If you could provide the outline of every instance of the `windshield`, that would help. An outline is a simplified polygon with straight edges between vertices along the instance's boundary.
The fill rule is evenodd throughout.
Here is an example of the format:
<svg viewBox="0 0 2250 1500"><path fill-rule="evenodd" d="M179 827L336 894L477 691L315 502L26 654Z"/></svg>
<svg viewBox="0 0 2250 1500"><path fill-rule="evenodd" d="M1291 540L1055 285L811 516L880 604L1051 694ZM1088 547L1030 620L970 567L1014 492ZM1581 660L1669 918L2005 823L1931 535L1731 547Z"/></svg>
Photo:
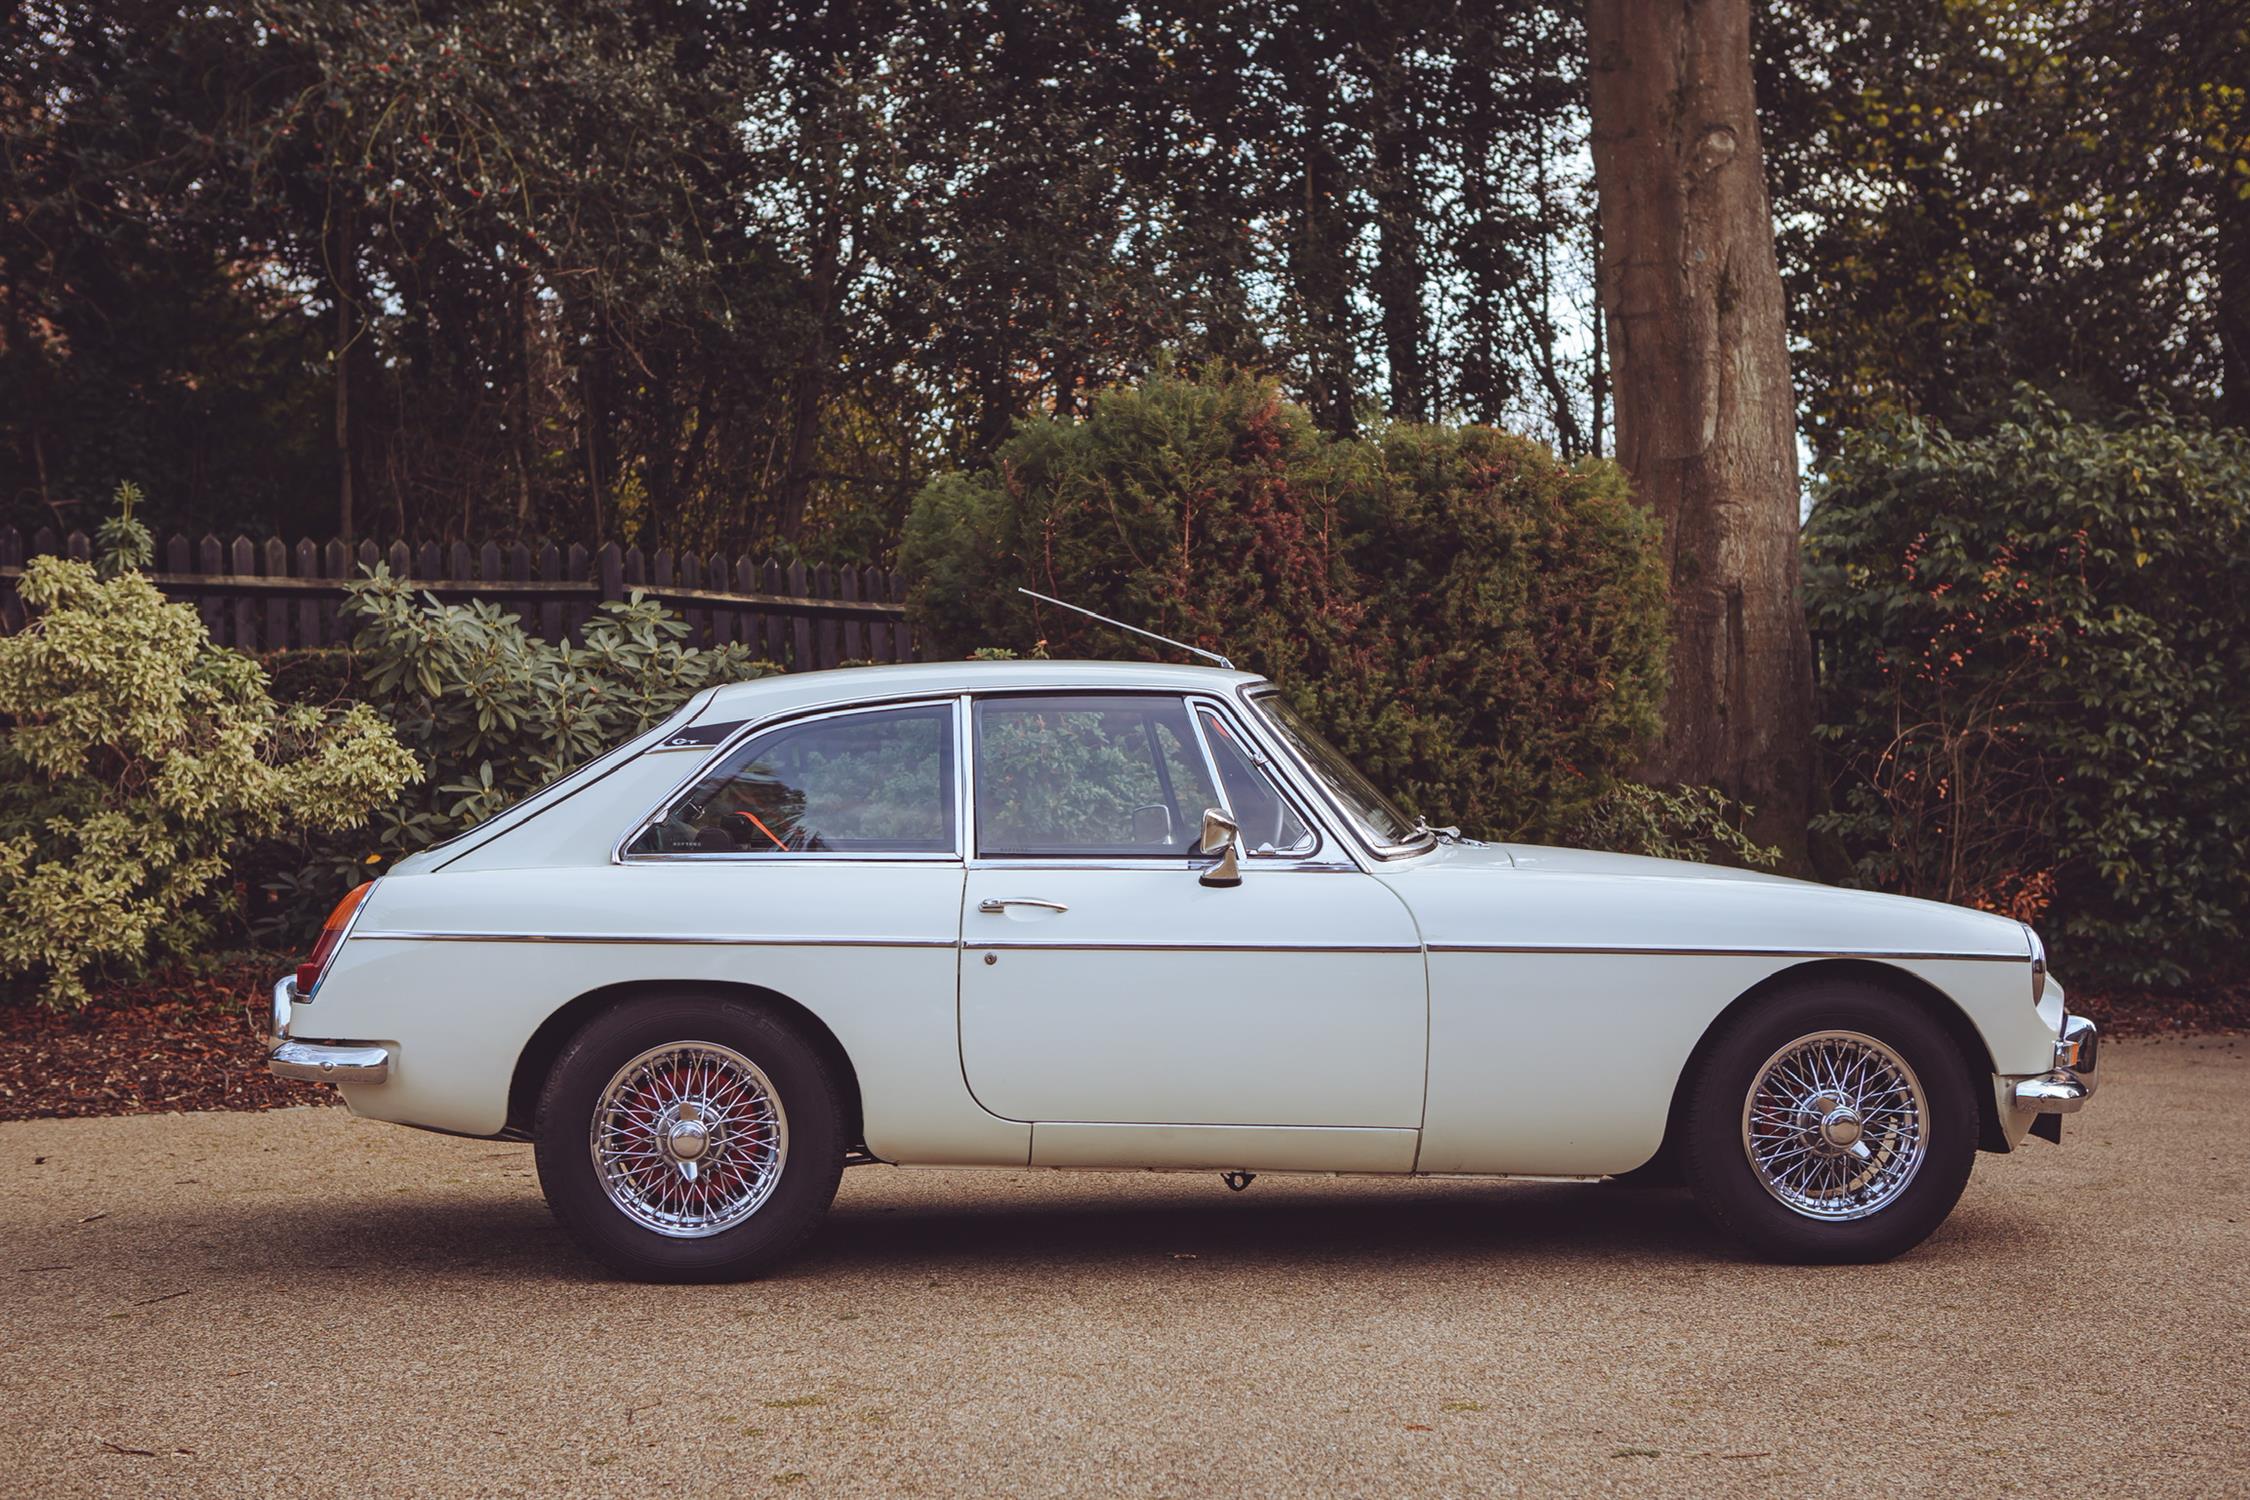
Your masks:
<svg viewBox="0 0 2250 1500"><path fill-rule="evenodd" d="M1277 692L1270 690L1255 695L1252 701L1357 826L1363 837L1378 847L1396 847L1418 842L1423 837L1416 824L1380 791Z"/></svg>

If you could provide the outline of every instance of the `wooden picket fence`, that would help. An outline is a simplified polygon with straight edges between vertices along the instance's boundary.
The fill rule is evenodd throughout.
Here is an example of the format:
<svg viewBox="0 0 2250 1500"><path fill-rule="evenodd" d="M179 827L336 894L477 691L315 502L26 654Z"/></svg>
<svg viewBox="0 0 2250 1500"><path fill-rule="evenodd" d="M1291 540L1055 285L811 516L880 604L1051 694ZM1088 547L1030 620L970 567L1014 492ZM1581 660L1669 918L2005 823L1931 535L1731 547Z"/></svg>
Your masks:
<svg viewBox="0 0 2250 1500"><path fill-rule="evenodd" d="M704 647L739 641L791 671L831 667L847 661L909 661L917 658L897 576L879 568L781 566L777 561L603 544L599 548L426 542L390 544L267 540L174 536L159 545L157 569L148 575L168 596L195 604L214 642L251 652L345 644L351 631L337 619L343 583L378 563L446 603L482 598L512 607L529 631L548 639L575 637L599 604L640 591L683 614L693 642ZM26 618L16 587L27 558L53 553L89 560L93 547L85 533L39 529L27 543L15 527L0 527L0 629L15 631Z"/></svg>

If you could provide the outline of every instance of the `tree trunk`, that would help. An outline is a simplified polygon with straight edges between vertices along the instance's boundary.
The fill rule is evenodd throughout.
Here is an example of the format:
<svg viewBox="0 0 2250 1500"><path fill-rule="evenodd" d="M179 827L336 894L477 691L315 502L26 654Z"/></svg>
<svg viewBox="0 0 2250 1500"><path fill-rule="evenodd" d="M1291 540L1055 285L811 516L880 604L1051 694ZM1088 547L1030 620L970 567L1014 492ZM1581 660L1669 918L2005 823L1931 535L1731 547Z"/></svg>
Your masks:
<svg viewBox="0 0 2250 1500"><path fill-rule="evenodd" d="M1308 405L1318 422L1336 436L1351 437L1355 431L1350 249L1350 231L1345 203L1349 188L1332 139L1334 88L1322 65L1331 52L1326 36L1316 32L1293 38L1284 67L1288 93L1303 115L1298 141L1297 212L1290 238L1290 282L1302 326Z"/></svg>
<svg viewBox="0 0 2250 1500"><path fill-rule="evenodd" d="M1673 663L1663 734L1647 769L1656 780L1715 785L1758 808L1751 832L1802 865L1812 786L1810 649L1799 587L1799 490L1784 314L1752 87L1749 0L1594 0L1589 9L1590 103L1617 456L1664 527L1674 609Z"/></svg>
<svg viewBox="0 0 2250 1500"><path fill-rule="evenodd" d="M1421 130L1411 60L1404 45L1393 44L1375 69L1377 254L1373 291L1379 306L1389 380L1391 415L1413 421L1428 420L1429 396L1426 366L1426 275L1423 258L1418 149Z"/></svg>

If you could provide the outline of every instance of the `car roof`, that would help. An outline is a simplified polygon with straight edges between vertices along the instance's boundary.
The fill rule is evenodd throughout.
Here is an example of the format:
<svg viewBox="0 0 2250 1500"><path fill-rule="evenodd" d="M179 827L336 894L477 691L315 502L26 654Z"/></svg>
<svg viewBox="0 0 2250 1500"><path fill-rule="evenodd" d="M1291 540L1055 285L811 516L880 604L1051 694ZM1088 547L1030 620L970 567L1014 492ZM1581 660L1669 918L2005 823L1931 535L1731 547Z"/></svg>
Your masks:
<svg viewBox="0 0 2250 1500"><path fill-rule="evenodd" d="M972 660L871 666L775 675L716 688L697 714L694 723L738 721L801 709L916 696L988 691L1145 688L1157 691L1222 693L1263 680L1258 674L1208 667L1133 661L1051 660Z"/></svg>

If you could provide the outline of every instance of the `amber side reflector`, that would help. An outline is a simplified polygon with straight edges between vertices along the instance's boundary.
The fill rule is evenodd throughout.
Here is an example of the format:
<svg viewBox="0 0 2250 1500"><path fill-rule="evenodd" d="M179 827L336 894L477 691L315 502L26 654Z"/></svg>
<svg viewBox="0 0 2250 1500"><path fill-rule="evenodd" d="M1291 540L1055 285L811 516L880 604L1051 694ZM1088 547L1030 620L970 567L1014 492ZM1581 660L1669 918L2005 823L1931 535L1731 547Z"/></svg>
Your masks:
<svg viewBox="0 0 2250 1500"><path fill-rule="evenodd" d="M344 896L328 916L311 956L296 969L296 982L299 999L310 999L333 959L353 916L377 882L372 880L360 884Z"/></svg>

